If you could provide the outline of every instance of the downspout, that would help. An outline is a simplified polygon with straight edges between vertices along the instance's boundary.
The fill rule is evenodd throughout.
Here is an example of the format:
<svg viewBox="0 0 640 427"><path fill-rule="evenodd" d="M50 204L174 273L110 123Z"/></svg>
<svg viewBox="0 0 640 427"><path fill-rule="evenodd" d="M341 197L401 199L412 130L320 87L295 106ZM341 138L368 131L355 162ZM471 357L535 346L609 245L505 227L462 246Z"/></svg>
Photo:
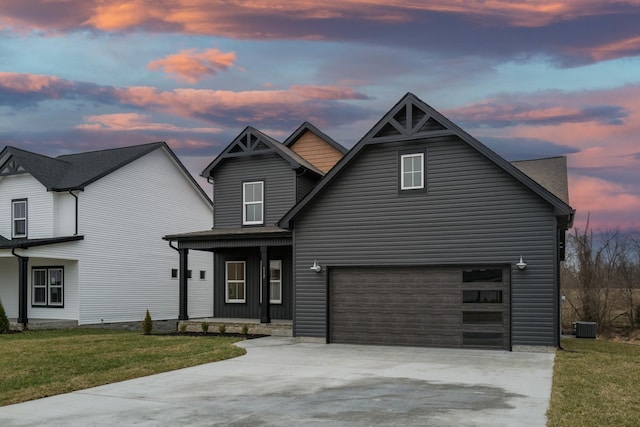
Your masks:
<svg viewBox="0 0 640 427"><path fill-rule="evenodd" d="M78 206L79 204L77 195L73 193L73 190L69 190L69 194L73 196L75 199L75 231L74 236L78 236L78 223L79 225L78 214L79 208Z"/></svg>
<svg viewBox="0 0 640 427"><path fill-rule="evenodd" d="M12 255L18 258L19 268L19 312L17 322L23 325L23 329L27 329L28 322L27 311L27 280L28 262L29 258L19 255L15 253L15 246L11 251Z"/></svg>

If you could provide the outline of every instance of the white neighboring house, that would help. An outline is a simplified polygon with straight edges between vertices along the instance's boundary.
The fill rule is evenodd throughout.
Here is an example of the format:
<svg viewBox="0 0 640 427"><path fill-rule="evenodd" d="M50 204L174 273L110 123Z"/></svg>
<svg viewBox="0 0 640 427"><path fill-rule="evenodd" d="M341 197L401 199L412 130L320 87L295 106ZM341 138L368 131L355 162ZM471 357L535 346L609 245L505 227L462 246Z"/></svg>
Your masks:
<svg viewBox="0 0 640 427"><path fill-rule="evenodd" d="M60 156L53 158L7 146L0 153L0 298L10 319L24 325L39 319L75 320L80 325L89 324L140 321L148 308L154 320L178 319L179 310L179 268L176 253L162 238L165 234L184 232L195 227L211 228L212 202L164 141L150 144ZM189 300L187 304L189 317L205 317L213 314L213 265L211 253L197 251L189 256Z"/></svg>

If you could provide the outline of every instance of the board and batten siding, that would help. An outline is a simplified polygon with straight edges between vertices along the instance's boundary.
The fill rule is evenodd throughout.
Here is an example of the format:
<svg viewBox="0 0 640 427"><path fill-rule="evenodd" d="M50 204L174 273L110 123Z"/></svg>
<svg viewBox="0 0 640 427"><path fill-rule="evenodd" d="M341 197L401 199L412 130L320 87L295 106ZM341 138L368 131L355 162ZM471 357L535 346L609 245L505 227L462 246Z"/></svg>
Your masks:
<svg viewBox="0 0 640 427"><path fill-rule="evenodd" d="M47 192L45 187L37 180L29 174L8 175L0 178L0 234L10 240L12 236L12 200L21 199L27 199L27 233L29 238L49 238L54 236L53 192Z"/></svg>
<svg viewBox="0 0 640 427"><path fill-rule="evenodd" d="M453 139L435 142L389 143L369 146L296 218L294 243L296 308L294 326L296 336L325 337L327 318L327 267L346 266L428 266L451 265L512 265L512 345L555 345L557 297L555 290L556 270L556 221L552 207L538 196L463 142ZM408 150L426 151L427 191L399 191L399 156ZM521 254L529 265L524 273L513 266ZM324 267L320 275L308 269L315 259Z"/></svg>
<svg viewBox="0 0 640 427"><path fill-rule="evenodd" d="M211 228L212 206L195 190L182 171L164 149L157 149L87 186L84 191L78 193L79 203L79 234L84 236L84 240L57 245L42 246L28 249L33 256L54 258L62 255L78 259L79 312L78 317L79 324L126 322L141 320L148 308L153 320L178 319L179 285L177 280L171 278L171 268L178 268L178 255L161 236ZM189 251L189 267L194 273L188 284L195 294L189 297L188 316L197 317L210 316L213 311L213 262L211 252ZM206 284L199 280L199 270L205 270Z"/></svg>
<svg viewBox="0 0 640 427"><path fill-rule="evenodd" d="M276 154L267 154L225 159L215 172L214 183L215 228L242 228L242 194L243 182L256 181L264 181L264 226L272 226L295 204L295 172L289 163Z"/></svg>

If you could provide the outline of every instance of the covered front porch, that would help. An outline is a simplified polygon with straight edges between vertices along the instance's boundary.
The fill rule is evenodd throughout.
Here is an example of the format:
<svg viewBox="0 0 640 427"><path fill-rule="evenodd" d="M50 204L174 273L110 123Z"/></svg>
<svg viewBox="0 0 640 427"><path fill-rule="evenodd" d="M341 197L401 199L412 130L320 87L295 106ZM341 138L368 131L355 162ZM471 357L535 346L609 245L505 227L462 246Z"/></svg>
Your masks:
<svg viewBox="0 0 640 427"><path fill-rule="evenodd" d="M214 311L208 321L212 332L222 323L241 329L243 324L254 324L267 325L284 321L291 322L293 305L293 273L291 252L292 240L291 231L275 227L245 227L236 229L214 229L197 232L164 236L170 246L178 252L179 260L179 321L190 321L187 314L189 257L189 250L207 251L214 253ZM203 320L197 319L195 323L202 324ZM187 327L194 327L190 322Z"/></svg>

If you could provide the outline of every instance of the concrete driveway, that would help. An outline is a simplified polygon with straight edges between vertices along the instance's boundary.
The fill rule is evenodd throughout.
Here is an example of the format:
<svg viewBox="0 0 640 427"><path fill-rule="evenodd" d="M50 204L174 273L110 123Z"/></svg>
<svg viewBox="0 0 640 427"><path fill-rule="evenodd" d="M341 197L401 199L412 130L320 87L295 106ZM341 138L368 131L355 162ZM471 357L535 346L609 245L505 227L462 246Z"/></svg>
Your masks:
<svg viewBox="0 0 640 427"><path fill-rule="evenodd" d="M242 426L289 425L351 426L385 425L410 426L544 426L550 396L554 353L517 353L491 351L296 343L290 338L269 337L238 343L248 351L246 355L235 359L203 365L0 408L0 425L5 426L203 426L226 425Z"/></svg>

